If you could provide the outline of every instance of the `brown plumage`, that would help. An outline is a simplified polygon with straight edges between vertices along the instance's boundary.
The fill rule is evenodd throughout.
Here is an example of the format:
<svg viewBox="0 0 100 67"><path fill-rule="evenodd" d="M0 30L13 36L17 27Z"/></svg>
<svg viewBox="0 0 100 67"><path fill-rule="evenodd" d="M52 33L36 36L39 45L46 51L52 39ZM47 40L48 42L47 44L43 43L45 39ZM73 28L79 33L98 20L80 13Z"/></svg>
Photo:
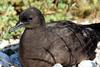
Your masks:
<svg viewBox="0 0 100 67"><path fill-rule="evenodd" d="M46 26L44 18L42 14L37 8L31 7L22 12L19 17L19 21L14 29L17 27L21 27L21 26L25 27L25 30L21 37L20 42L20 49L19 47L20 53L20 58L23 65L23 67L51 67L56 63L61 63L64 67L68 67L74 65L74 64L78 64L81 60L90 59L92 60L95 56L95 52L94 51L97 45L98 40L97 37L98 36L95 31L95 28L91 28L95 26L93 23L94 26L88 25L79 25L74 23L70 21L62 20L64 21L51 21L53 22L47 25Z"/></svg>

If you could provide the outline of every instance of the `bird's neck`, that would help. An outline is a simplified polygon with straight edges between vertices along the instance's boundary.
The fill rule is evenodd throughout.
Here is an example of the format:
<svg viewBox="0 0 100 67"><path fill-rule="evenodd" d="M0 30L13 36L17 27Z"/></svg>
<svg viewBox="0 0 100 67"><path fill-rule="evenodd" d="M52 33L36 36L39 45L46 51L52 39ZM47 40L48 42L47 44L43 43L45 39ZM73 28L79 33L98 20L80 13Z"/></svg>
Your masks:
<svg viewBox="0 0 100 67"><path fill-rule="evenodd" d="M25 29L24 33L22 34L25 36L32 37L33 35L33 37L37 36L41 36L45 35L46 29L45 25L44 27L42 27L44 26L40 27L29 29Z"/></svg>
<svg viewBox="0 0 100 67"><path fill-rule="evenodd" d="M35 46L35 47L39 47L40 45L44 45L45 37L46 37L46 32L44 28L36 28L36 29L25 29L25 30L21 38L21 42L20 43L23 45L24 44L26 47L30 47L30 45L33 45L33 47ZM30 43L29 45L28 43ZM42 41L43 41L43 44ZM23 42L22 42L23 41ZM28 45L27 45L28 44ZM33 45L34 44L34 45Z"/></svg>

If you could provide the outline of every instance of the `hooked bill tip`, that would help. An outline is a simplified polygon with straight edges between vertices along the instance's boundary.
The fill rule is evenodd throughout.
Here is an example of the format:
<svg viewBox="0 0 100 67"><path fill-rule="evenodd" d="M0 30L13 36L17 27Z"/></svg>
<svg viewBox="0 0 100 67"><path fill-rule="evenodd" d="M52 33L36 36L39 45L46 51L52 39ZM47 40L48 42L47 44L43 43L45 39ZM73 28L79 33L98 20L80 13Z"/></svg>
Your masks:
<svg viewBox="0 0 100 67"><path fill-rule="evenodd" d="M19 28L23 26L23 23L19 22L21 23L16 24L16 26L10 28L9 31L10 32L14 32Z"/></svg>
<svg viewBox="0 0 100 67"><path fill-rule="evenodd" d="M15 27L11 27L8 32L11 33L11 32L15 32L16 28Z"/></svg>

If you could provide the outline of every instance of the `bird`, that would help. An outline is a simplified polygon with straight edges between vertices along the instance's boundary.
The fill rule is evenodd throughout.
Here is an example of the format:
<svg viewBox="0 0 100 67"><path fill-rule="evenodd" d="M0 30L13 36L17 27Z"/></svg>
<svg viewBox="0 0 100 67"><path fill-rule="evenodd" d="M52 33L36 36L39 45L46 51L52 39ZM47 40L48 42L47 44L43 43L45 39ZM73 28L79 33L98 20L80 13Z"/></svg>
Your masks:
<svg viewBox="0 0 100 67"><path fill-rule="evenodd" d="M94 24L84 25L73 23L72 21L66 20L52 21L47 24L46 23L45 19L41 11L35 7L30 7L26 9L19 15L19 19L15 26L10 29L10 31L13 31L18 29L19 28L24 27L25 29L20 39L19 53L21 62L23 66L24 67L53 67L56 63L60 63L64 67L70 67L81 62L83 60L93 60L95 57L95 50L97 46L97 43L100 39L100 32L99 27L100 29L100 24Z"/></svg>

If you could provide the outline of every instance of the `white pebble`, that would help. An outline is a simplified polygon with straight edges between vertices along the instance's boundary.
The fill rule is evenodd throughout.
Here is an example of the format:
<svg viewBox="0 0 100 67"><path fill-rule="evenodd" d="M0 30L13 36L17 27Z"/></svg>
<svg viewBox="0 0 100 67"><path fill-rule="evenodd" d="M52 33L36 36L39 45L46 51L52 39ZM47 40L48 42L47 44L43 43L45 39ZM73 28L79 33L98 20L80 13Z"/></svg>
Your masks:
<svg viewBox="0 0 100 67"><path fill-rule="evenodd" d="M63 67L60 63L56 63L53 67Z"/></svg>
<svg viewBox="0 0 100 67"><path fill-rule="evenodd" d="M96 63L94 61L88 60L85 60L81 61L81 63L77 66L80 67L96 67Z"/></svg>

